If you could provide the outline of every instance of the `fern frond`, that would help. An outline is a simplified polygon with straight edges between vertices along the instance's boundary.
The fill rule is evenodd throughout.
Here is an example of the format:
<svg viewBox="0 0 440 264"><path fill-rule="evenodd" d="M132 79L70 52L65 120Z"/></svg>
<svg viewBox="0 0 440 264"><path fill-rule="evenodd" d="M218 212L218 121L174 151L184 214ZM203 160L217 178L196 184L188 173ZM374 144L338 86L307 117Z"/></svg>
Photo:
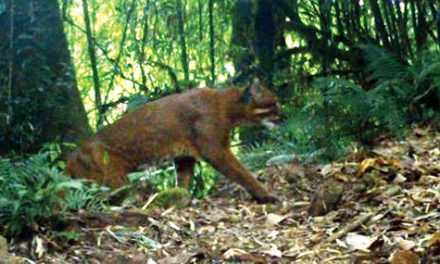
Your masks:
<svg viewBox="0 0 440 264"><path fill-rule="evenodd" d="M373 45L363 44L358 46L363 52L367 61L366 69L369 74L369 78L379 83L387 81L394 79L406 79L409 77L409 73L407 67L399 62L398 58L393 54L388 52L382 48Z"/></svg>
<svg viewBox="0 0 440 264"><path fill-rule="evenodd" d="M6 235L11 236L19 234L37 223L41 223L55 215L61 211L76 209L102 209L105 201L99 198L100 190L91 188L79 180L73 180L62 174L60 170L52 165L51 156L54 153L45 152L41 152L23 160L13 161L8 159L0 158L0 232Z"/></svg>

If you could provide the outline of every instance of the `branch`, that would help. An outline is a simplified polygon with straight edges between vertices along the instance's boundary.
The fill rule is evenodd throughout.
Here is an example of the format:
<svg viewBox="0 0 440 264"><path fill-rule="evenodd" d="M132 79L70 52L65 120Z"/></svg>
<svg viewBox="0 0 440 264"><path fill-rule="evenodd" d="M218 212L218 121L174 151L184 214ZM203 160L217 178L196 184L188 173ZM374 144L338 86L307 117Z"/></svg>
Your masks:
<svg viewBox="0 0 440 264"><path fill-rule="evenodd" d="M107 50L99 44L93 36L92 37L91 39L94 44L102 53L108 62L111 63L118 73L120 77L133 83L138 85L142 85L142 84L135 80L124 75L121 68L118 63L116 63L115 59L111 58L108 54L109 54ZM82 33L86 33L86 31L82 28L69 19L68 18L64 18L65 22L82 32Z"/></svg>
<svg viewBox="0 0 440 264"><path fill-rule="evenodd" d="M102 107L103 113L105 113L109 110L108 109L115 107L120 104L123 103L127 102L129 99L129 97L128 97L122 96L124 97L120 97L118 100L103 104Z"/></svg>
<svg viewBox="0 0 440 264"><path fill-rule="evenodd" d="M124 50L123 48L125 43L127 34L128 26L130 22L132 14L135 8L135 6L136 0L133 0L128 11L123 31L123 34L120 42L118 54L116 58L115 64L119 64L121 58ZM114 71L113 70L110 80L104 99L104 104L107 100L109 95L112 88L113 88L116 72Z"/></svg>
<svg viewBox="0 0 440 264"><path fill-rule="evenodd" d="M115 70L121 78L131 82L142 87L143 84L135 80L124 75L121 68L115 59L111 58L108 54L109 54L107 50L98 43L93 36L91 39L95 45L102 53L108 62L113 66ZM174 86L176 93L179 93L181 90L178 81L177 76L172 67L164 63L160 62L152 62L146 61L146 65L147 64L154 67L158 67L159 69L166 70ZM77 29L83 33L87 32L82 28L66 17L63 19L70 25Z"/></svg>
<svg viewBox="0 0 440 264"><path fill-rule="evenodd" d="M294 47L294 48L283 50L277 53L276 56L277 60L280 60L286 57L288 57L295 54L310 53L310 49L307 47Z"/></svg>
<svg viewBox="0 0 440 264"><path fill-rule="evenodd" d="M166 70L174 85L174 88L176 93L180 93L181 91L181 89L178 83L178 81L176 73L175 73L173 68L166 64L161 62L148 62L146 63L152 66L155 66L163 70Z"/></svg>
<svg viewBox="0 0 440 264"><path fill-rule="evenodd" d="M332 242L339 238L356 229L371 219L374 215L373 213L367 213L367 214L359 216L353 223L348 225L343 229L334 234L327 239L327 242Z"/></svg>
<svg viewBox="0 0 440 264"><path fill-rule="evenodd" d="M284 0L282 1L273 1L280 9L284 11L286 16L291 20L290 24L293 30L301 35L307 42L308 48L313 55L320 56L325 56L331 59L337 58L344 61L351 62L352 58L349 53L350 52L338 49L335 45L328 46L325 40L319 39L318 36L320 32L315 28L304 24L298 14L298 1L296 0L290 1L291 5Z"/></svg>

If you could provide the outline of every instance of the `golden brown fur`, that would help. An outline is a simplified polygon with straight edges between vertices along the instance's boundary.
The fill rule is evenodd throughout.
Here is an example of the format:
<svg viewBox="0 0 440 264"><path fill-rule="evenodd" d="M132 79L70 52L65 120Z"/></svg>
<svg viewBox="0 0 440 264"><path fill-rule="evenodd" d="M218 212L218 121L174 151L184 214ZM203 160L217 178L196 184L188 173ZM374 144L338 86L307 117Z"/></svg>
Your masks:
<svg viewBox="0 0 440 264"><path fill-rule="evenodd" d="M230 151L230 135L233 128L242 124L259 122L263 120L276 120L281 116L277 105L277 99L271 92L256 84L244 90L236 89L215 90L211 89L194 89L184 93L168 96L145 105L132 112L126 114L119 120L101 130L93 137L85 141L79 150L73 153L67 162L66 173L72 176L93 179L98 182L118 186L125 182L126 174L135 170L141 165L154 163L173 158L179 177L179 184L189 188L196 159L203 159L224 175L242 185L256 199L261 202L272 202L276 199L243 167Z"/></svg>

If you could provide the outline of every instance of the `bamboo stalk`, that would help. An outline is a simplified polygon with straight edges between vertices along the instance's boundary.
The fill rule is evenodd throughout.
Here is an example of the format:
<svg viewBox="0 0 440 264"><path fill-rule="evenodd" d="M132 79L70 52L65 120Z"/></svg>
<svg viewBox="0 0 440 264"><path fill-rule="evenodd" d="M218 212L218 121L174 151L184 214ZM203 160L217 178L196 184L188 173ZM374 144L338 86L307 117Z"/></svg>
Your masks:
<svg viewBox="0 0 440 264"><path fill-rule="evenodd" d="M210 81L212 86L215 82L215 44L214 25L213 12L214 0L209 0L209 7L208 5L209 11L208 10L209 16L209 22L210 42L210 51L211 69L211 79Z"/></svg>
<svg viewBox="0 0 440 264"><path fill-rule="evenodd" d="M181 53L181 61L184 74L185 85L189 85L189 69L188 62L187 47L184 28L184 8L182 2L182 0L177 0L177 10L178 26L180 43Z"/></svg>
<svg viewBox="0 0 440 264"><path fill-rule="evenodd" d="M88 49L90 60L92 70L95 98L95 104L98 111L97 116L97 121L96 125L97 129L101 128L103 125L103 113L100 86L99 74L98 74L96 54L91 28L89 12L88 7L87 0L82 0L83 11L84 15L84 21L86 29L86 33L88 46Z"/></svg>

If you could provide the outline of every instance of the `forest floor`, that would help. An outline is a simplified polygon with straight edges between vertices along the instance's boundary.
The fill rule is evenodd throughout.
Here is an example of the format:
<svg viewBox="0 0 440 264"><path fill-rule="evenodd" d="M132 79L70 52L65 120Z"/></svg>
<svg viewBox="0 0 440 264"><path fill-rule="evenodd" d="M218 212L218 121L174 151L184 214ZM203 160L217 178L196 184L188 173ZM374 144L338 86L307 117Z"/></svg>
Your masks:
<svg viewBox="0 0 440 264"><path fill-rule="evenodd" d="M71 241L61 243L59 239L49 238L42 235L35 236L26 246L18 244L12 248L19 255L26 251L40 263L145 263L153 264L188 263L375 263L440 263L440 134L423 129L417 128L405 140L385 139L371 150L355 151L340 161L329 164L302 165L298 162L271 166L257 173L282 201L281 205L261 205L253 202L243 190L233 183L222 181L218 193L200 200L193 200L188 208L151 209L146 213L142 209L98 215L78 220L65 235Z"/></svg>

